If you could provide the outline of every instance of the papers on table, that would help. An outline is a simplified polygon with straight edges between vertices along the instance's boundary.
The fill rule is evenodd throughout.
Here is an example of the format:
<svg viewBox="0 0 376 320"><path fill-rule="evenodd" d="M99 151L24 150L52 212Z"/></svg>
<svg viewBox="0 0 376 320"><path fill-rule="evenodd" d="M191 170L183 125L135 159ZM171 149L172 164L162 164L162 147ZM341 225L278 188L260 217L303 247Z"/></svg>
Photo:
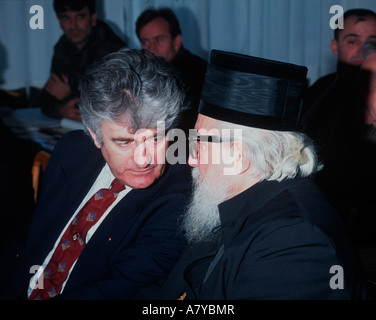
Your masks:
<svg viewBox="0 0 376 320"><path fill-rule="evenodd" d="M77 121L65 118L63 118L60 122L61 127L64 128L72 130L84 130L84 127L82 123Z"/></svg>
<svg viewBox="0 0 376 320"><path fill-rule="evenodd" d="M83 130L84 128L81 122L68 119L56 119L50 118L44 115L39 108L27 108L25 109L19 109L11 110L8 116L2 118L3 122L18 136L25 139L29 139L37 142L47 149L52 150L54 146L62 135L72 130Z"/></svg>

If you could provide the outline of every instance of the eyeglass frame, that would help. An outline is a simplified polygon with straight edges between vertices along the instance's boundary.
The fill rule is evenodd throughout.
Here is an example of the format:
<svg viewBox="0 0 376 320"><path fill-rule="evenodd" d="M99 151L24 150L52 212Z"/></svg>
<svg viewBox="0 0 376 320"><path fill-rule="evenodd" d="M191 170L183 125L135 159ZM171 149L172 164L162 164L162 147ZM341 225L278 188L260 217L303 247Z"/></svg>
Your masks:
<svg viewBox="0 0 376 320"><path fill-rule="evenodd" d="M216 143L221 143L225 141L232 141L232 139L228 140L223 140L222 137L214 135L189 135L187 138L188 143L189 147L189 155L194 159L198 159L198 153L199 155L198 148L198 144L203 138L206 140L202 140L205 142Z"/></svg>

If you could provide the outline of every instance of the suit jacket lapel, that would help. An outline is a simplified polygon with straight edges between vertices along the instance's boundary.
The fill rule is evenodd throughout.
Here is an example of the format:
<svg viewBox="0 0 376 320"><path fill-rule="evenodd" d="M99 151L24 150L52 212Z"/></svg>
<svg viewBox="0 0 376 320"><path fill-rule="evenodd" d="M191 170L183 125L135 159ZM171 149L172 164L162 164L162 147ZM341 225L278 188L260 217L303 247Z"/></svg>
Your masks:
<svg viewBox="0 0 376 320"><path fill-rule="evenodd" d="M67 291L71 286L77 286L88 278L95 278L105 267L116 249L117 249L120 243L125 241L131 243L131 237L135 237L140 227L134 224L140 223L140 214L146 214L143 210L149 199L152 199L154 194L161 188L161 184L156 184L148 189L135 189L129 192L111 211L98 228L84 249L71 275L66 287ZM83 273L87 276L85 278L81 277ZM125 240L126 237L130 237L130 239Z"/></svg>
<svg viewBox="0 0 376 320"><path fill-rule="evenodd" d="M103 167L105 162L99 150L92 150L92 155L88 156L88 152L83 152L82 154L72 158L72 161L65 163L54 169L53 182L48 184L49 188L58 190L56 196L54 196L54 190L46 190L45 200L41 199L40 211L44 213L39 215L34 223L35 228L39 229L33 235L38 235L38 239L34 238L34 247L37 247L41 255L40 258L44 259L71 217L86 195ZM84 162L81 158L85 158L85 164L81 166L79 164ZM51 205L53 197L54 206Z"/></svg>

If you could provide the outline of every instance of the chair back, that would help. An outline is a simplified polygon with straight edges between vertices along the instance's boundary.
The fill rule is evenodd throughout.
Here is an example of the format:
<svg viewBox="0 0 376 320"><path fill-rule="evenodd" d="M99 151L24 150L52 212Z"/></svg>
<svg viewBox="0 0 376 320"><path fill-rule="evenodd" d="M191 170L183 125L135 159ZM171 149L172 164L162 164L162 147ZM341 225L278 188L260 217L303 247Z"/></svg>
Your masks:
<svg viewBox="0 0 376 320"><path fill-rule="evenodd" d="M32 182L34 193L34 201L36 204L38 197L38 196L41 186L41 177L46 168L50 158L50 154L45 151L39 151L35 156L33 162L33 163L31 171L32 177Z"/></svg>

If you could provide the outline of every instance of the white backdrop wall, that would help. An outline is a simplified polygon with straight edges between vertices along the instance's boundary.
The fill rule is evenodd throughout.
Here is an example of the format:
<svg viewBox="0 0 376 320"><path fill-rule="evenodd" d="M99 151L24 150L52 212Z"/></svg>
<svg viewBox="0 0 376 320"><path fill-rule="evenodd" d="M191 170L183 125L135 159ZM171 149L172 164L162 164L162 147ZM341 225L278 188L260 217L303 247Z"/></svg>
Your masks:
<svg viewBox="0 0 376 320"><path fill-rule="evenodd" d="M376 0L371 0L97 0L99 17L107 22L119 36L125 40L129 47L139 48L139 43L135 33L135 22L142 11L149 7L167 6L174 10L181 24L184 47L206 59L211 49L219 49L304 65L309 68L308 77L311 83L321 76L334 71L336 66L336 60L331 52L329 43L333 36L333 31L329 25L330 18L334 15L329 12L331 5L341 5L345 11L352 8L366 8L376 11ZM31 86L42 87L49 75L50 66L54 45L62 33L60 29L52 6L53 0L0 0L0 89L14 89ZM40 5L43 9L43 29L32 29L29 23L34 14L29 12L32 5Z"/></svg>

